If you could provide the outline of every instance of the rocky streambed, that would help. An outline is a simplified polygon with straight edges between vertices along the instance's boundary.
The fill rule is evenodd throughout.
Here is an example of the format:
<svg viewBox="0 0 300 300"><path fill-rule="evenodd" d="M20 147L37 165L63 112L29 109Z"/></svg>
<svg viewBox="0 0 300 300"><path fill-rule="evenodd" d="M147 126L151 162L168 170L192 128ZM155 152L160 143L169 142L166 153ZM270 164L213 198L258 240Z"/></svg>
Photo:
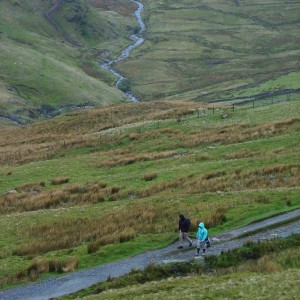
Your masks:
<svg viewBox="0 0 300 300"><path fill-rule="evenodd" d="M124 76L114 69L114 65L118 62L128 58L130 55L133 49L139 46L144 42L144 38L140 36L142 32L145 31L146 27L142 19L141 14L144 8L144 6L141 2L134 0L130 0L133 2L138 6L136 10L135 11L135 15L140 28L138 32L130 37L130 39L134 42L131 44L123 50L121 54L115 59L110 61L108 61L100 65L101 67L102 68L108 71L114 75L118 78L116 85L116 87L120 89L122 84L126 79ZM138 102L139 101L131 92L127 90L125 93L130 100L134 102Z"/></svg>

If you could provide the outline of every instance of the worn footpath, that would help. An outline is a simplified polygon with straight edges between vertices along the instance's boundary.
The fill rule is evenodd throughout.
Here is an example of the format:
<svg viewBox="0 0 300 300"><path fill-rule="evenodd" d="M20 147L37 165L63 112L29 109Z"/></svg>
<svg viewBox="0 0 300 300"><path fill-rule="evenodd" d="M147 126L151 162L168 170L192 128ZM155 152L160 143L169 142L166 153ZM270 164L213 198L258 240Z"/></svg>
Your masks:
<svg viewBox="0 0 300 300"><path fill-rule="evenodd" d="M187 261L194 258L195 250L195 246L188 247L188 243L184 249L177 250L178 242L161 249L150 251L125 259L119 261L80 271L57 278L53 278L32 284L4 291L0 291L0 299L3 300L22 300L42 300L49 299L72 293L84 288L88 287L98 282L104 281L109 277L118 277L130 272L133 269L143 269L151 263L163 264L176 261ZM300 208L293 211L280 215L236 229L227 232L216 236L212 237L212 246L208 251L207 255L217 255L224 251L242 246L246 241L250 239L255 242L276 237L286 237L293 234L300 233ZM277 225L288 220L295 220L284 225ZM242 238L238 237L245 236Z"/></svg>

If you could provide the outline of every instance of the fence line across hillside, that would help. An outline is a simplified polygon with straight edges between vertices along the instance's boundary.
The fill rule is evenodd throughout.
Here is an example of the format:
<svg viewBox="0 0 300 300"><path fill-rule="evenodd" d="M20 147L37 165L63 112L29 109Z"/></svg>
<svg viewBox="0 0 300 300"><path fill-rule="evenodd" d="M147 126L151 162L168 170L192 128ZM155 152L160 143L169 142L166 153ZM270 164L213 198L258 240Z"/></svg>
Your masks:
<svg viewBox="0 0 300 300"><path fill-rule="evenodd" d="M185 111L175 114L174 115L174 119L176 123L183 123L187 120L195 117L201 119L215 115L223 119L227 118L239 108L251 109L263 106L274 105L284 102L288 102L292 100L300 100L300 93L292 93L294 94L289 93L285 95L274 95L260 99L250 100L246 100L241 102L231 103L219 103L215 105L203 107L199 107L198 109ZM159 120L152 122L147 125L141 125L136 128L136 132L141 133L145 129L146 131L150 127L154 128L159 129L163 123L168 120Z"/></svg>
<svg viewBox="0 0 300 300"><path fill-rule="evenodd" d="M183 111L179 113L174 112L174 116L165 119L153 120L147 120L118 127L110 128L96 133L94 134L107 135L112 135L126 131L132 130L140 134L144 131L148 131L150 129L158 129L163 128L165 123L170 123L171 119L176 123L180 123L184 124L188 120L195 118L199 119L204 121L207 117L216 116L214 117L224 119L228 118L240 108L247 109L252 109L263 106L271 105L275 105L279 103L294 100L300 100L300 94L298 95L292 94L294 95L282 96L284 95L269 98L265 99L256 100L249 102L249 101L237 104L233 103L229 104L229 103L209 106L204 106L197 109Z"/></svg>
<svg viewBox="0 0 300 300"><path fill-rule="evenodd" d="M283 102L287 102L292 100L296 100L300 99L300 92L296 93L288 93L284 95L272 95L259 99L255 99L239 101L230 103L226 102L226 103L221 102L217 103L220 105L214 105L210 107L203 107L196 110L196 114L197 118L220 114L221 118L227 118L228 114L234 112L236 108L250 108L248 109L264 106L276 104ZM184 114L177 116L177 122L181 122L184 118Z"/></svg>

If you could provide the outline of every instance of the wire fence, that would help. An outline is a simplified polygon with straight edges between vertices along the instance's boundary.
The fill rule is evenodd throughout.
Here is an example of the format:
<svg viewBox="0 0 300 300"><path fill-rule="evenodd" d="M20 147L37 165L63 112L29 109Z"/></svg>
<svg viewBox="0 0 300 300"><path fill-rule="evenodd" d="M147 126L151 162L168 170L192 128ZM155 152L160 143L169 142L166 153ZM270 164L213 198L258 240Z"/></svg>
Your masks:
<svg viewBox="0 0 300 300"><path fill-rule="evenodd" d="M300 88L296 89L286 89L274 91L264 92L259 94L241 97L231 98L220 100L210 101L211 104L216 103L226 105L244 106L248 106L255 107L263 105L268 105L290 100L299 99L300 95Z"/></svg>
<svg viewBox="0 0 300 300"><path fill-rule="evenodd" d="M300 89L295 90L289 90L279 93L280 92L268 93L262 94L258 96L249 97L246 99L234 99L230 101L229 100L223 101L214 101L210 102L217 104L206 108L199 108L197 111L197 117L212 115L220 114L222 118L227 118L228 114L234 112L236 108L255 108L263 106L271 105L294 100L300 100Z"/></svg>
<svg viewBox="0 0 300 300"><path fill-rule="evenodd" d="M185 123L187 120L195 118L204 118L208 117L215 116L219 118L225 119L231 116L236 110L240 108L251 109L263 106L274 105L279 103L292 101L296 100L300 100L300 89L289 93L281 94L269 94L262 97L258 97L255 99L235 99L235 101L229 101L223 102L215 101L214 104L206 105L197 109L191 110L185 110L176 113L170 118L160 120L156 120L148 121L143 122L137 126L137 124L133 124L131 128L140 133L148 130L152 128L158 129L166 126L165 123L170 121L170 119L174 120L178 123Z"/></svg>

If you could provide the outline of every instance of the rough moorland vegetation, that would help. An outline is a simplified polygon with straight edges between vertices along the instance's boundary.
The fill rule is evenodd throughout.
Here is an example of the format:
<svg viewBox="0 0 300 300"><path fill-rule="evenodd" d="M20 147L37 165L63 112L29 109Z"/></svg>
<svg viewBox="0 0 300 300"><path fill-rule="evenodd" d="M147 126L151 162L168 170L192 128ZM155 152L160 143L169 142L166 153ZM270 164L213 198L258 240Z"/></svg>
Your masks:
<svg viewBox="0 0 300 300"><path fill-rule="evenodd" d="M114 87L115 78L97 66L99 62L116 57L131 41L128 37L138 28L133 15L135 4L126 0L24 1L0 1L0 218L0 287L35 280L44 274L56 274L101 264L167 245L177 237L177 217L179 212L190 216L193 232L199 221L204 221L212 234L243 225L250 222L299 207L300 166L299 143L300 124L299 95L299 49L298 2L285 0L243 1L204 0L198 1L143 1L145 8L143 16L147 25L144 44L133 51L130 59L117 64L117 68L125 74L135 95L148 102L114 105L127 101L124 95ZM276 295L278 282L287 288L292 299L298 289L288 289L299 277L299 249L285 249L281 254L263 253L255 263L220 266L218 259L210 262L219 272L217 277L193 276L189 291L181 291L191 278L182 279L180 287L177 279L156 283L146 283L150 298L161 288L160 299L177 286L181 298L198 296L200 282L214 287L219 296L227 288L229 275L233 273L234 288L229 289L228 295L248 295L251 288L246 279L263 288L267 283L270 291ZM126 288L106 297L139 297L145 290L135 285L130 292ZM223 261L233 263L239 256L239 252L222 256ZM38 121L31 125L10 127L11 123L25 124L33 119ZM86 107L82 110L66 113L75 107ZM52 117L47 121L37 120L40 116ZM245 106L224 106L244 102ZM215 99L223 99L223 104L215 104ZM101 108L87 108L100 104Z"/></svg>
<svg viewBox="0 0 300 300"><path fill-rule="evenodd" d="M95 265L170 243L176 236L177 215L180 211L190 216L193 231L199 221L204 221L212 233L243 225L254 220L299 207L300 164L299 159L299 110L298 99L270 105L238 107L228 113L227 108L202 106L188 102L157 102L130 104L80 111L28 126L3 129L0 139L1 150L0 191L1 256L0 276L2 285L33 279L45 272L58 272Z"/></svg>
<svg viewBox="0 0 300 300"><path fill-rule="evenodd" d="M299 246L300 242L298 234L284 239L278 239L262 242L258 244L249 241L241 248L222 253L218 256L205 257L204 262L197 260L186 262L172 263L160 266L150 265L143 271L134 270L127 275L119 278L110 278L105 282L97 284L73 294L62 297L58 299L116 299L120 297L130 299L141 296L147 299L158 299L163 297L167 299L181 299L183 293L190 299L206 299L212 297L216 299L223 299L225 294L228 298L253 299L263 296L269 298L271 293L276 298L282 294L291 299L300 291L294 279L298 277L300 263ZM288 284L290 280L290 289L283 292L281 287ZM249 293L249 287L255 284L256 288ZM289 274L284 277L283 273ZM264 285L263 289L259 288Z"/></svg>

